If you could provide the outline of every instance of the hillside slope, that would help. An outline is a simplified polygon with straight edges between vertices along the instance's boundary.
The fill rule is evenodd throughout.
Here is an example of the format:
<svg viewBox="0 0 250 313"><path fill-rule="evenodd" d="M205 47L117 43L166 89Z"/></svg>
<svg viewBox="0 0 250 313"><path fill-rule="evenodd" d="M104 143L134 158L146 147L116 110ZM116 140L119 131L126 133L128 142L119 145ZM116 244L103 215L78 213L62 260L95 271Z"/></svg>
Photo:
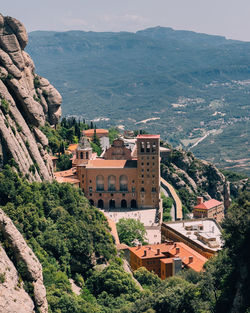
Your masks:
<svg viewBox="0 0 250 313"><path fill-rule="evenodd" d="M34 59L41 74L47 76L61 92L64 98L63 113L81 116L87 119L99 121L99 126L122 125L128 129L144 129L150 132L161 133L162 138L167 140L175 146L180 144L187 149L194 151L196 155L214 163L218 166L232 168L250 173L249 150L245 149L249 142L249 135L250 49L250 43L230 40L217 36L212 36L185 31L175 31L170 28L157 27L134 33L123 32L117 33L101 33L77 31L61 32L31 32L28 51Z"/></svg>

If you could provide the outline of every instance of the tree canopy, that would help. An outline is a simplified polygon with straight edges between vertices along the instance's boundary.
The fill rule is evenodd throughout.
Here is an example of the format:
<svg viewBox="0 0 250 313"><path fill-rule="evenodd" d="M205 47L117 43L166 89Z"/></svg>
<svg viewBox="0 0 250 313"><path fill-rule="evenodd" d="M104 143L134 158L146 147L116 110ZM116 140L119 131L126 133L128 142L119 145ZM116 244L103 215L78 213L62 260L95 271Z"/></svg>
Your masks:
<svg viewBox="0 0 250 313"><path fill-rule="evenodd" d="M119 220L119 221L116 225L120 241L130 246L134 246L135 245L139 242L143 244L144 243L145 243L146 230L144 224L137 220L133 219L127 219L123 218Z"/></svg>

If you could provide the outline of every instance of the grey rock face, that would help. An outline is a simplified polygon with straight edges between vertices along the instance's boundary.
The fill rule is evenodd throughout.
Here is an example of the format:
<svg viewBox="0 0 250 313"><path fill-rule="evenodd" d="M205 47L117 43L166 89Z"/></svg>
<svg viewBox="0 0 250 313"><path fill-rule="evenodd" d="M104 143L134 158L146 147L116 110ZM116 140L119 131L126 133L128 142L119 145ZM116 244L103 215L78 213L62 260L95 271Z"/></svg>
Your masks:
<svg viewBox="0 0 250 313"><path fill-rule="evenodd" d="M8 243L12 248L16 259L21 260L26 266L28 280L33 284L34 290L35 305L41 313L48 313L48 305L46 297L46 290L43 283L42 267L39 261L20 233L16 228L9 217L0 209L0 230ZM33 312L33 303L26 293L21 289L15 288L17 285L17 278L18 276L13 265L6 257L5 253L1 248L0 253L4 257L0 258L0 264L5 261L4 267L1 266L1 270L7 279L6 284L0 284L0 290L4 291L0 293L0 309L7 301L9 304L9 311L0 311L3 312ZM23 301L26 307L19 308L19 310L15 311L17 300L18 302ZM18 300L17 297L17 290L20 294ZM6 288L8 288L9 296L7 293Z"/></svg>
<svg viewBox="0 0 250 313"><path fill-rule="evenodd" d="M196 196L203 196L207 200L214 198L220 201L223 201L226 209L228 208L231 202L229 184L223 174L213 165L205 161L196 159L192 153L181 150L177 150L173 149L169 157L160 161L164 164L162 167L162 176L174 186L178 190L182 188L187 191L192 199L192 206L196 204Z"/></svg>
<svg viewBox="0 0 250 313"><path fill-rule="evenodd" d="M18 169L31 181L52 180L53 176L52 166L52 162L47 152L48 141L41 133L39 127L44 125L46 121L52 125L57 124L61 116L61 106L62 98L58 91L45 79L36 74L34 64L29 55L23 50L28 42L28 37L24 25L17 20L11 17L5 17L0 14L0 144L1 148L0 159L0 164L4 163L12 157Z"/></svg>
<svg viewBox="0 0 250 313"><path fill-rule="evenodd" d="M3 248L0 245L0 274L3 281L0 285L0 312L11 313L31 313L35 312L34 309L34 304L29 295L25 291L23 287L23 283L19 281L18 273L15 267L8 257Z"/></svg>

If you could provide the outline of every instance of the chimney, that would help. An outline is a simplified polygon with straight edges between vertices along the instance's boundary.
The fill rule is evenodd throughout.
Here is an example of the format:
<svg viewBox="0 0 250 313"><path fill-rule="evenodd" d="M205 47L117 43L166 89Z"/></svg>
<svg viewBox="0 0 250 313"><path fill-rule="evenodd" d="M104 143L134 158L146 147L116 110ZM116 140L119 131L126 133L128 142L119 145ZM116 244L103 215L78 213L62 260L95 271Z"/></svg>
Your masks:
<svg viewBox="0 0 250 313"><path fill-rule="evenodd" d="M143 257L146 257L147 253L147 251L145 249L144 252Z"/></svg>
<svg viewBox="0 0 250 313"><path fill-rule="evenodd" d="M160 255L160 250L161 249L157 248L157 252L156 255Z"/></svg>
<svg viewBox="0 0 250 313"><path fill-rule="evenodd" d="M174 242L174 249L177 245L176 242L175 244Z"/></svg>
<svg viewBox="0 0 250 313"><path fill-rule="evenodd" d="M151 247L148 247L148 250L151 250Z"/></svg>
<svg viewBox="0 0 250 313"><path fill-rule="evenodd" d="M193 261L193 256L189 256L189 263L192 263Z"/></svg>
<svg viewBox="0 0 250 313"><path fill-rule="evenodd" d="M197 197L197 205L204 203L203 202L203 197Z"/></svg>
<svg viewBox="0 0 250 313"><path fill-rule="evenodd" d="M176 253L177 255L180 251L180 248L178 247L176 247Z"/></svg>
<svg viewBox="0 0 250 313"><path fill-rule="evenodd" d="M141 247L141 244L138 244L138 251Z"/></svg>

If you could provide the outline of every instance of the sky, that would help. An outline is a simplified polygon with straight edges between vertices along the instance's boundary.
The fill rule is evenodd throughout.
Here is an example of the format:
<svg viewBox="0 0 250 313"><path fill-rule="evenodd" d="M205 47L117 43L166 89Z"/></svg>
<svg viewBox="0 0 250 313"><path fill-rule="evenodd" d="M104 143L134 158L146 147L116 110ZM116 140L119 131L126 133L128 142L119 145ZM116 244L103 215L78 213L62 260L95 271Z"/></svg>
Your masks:
<svg viewBox="0 0 250 313"><path fill-rule="evenodd" d="M4 16L8 15L19 19L25 26L28 31L41 30L49 30L64 31L68 30L101 31L129 31L133 32L150 27L158 26L171 27L175 29L187 30L216 35L221 35L231 39L250 41L250 0L137 0L9 0L2 3L0 11Z"/></svg>

